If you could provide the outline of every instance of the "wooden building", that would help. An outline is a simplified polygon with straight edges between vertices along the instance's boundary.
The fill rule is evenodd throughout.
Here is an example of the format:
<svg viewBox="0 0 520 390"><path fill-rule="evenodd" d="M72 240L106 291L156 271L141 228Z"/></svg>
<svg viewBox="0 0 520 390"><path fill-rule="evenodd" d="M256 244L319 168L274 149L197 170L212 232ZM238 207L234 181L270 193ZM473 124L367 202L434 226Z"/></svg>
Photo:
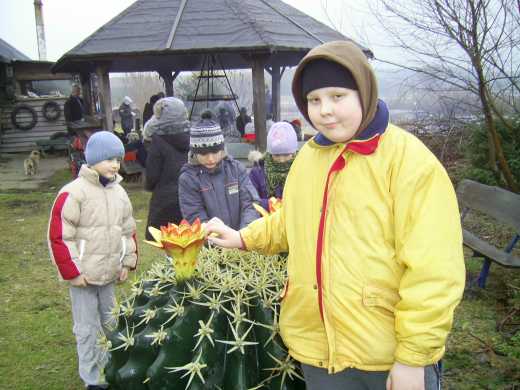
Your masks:
<svg viewBox="0 0 520 390"><path fill-rule="evenodd" d="M51 68L55 62L41 61L34 61L4 41L0 38L0 153L26 152L37 148L36 141L50 138L54 134L60 132L67 132L63 112L63 106L70 92L73 76L69 73L52 73Z"/></svg>

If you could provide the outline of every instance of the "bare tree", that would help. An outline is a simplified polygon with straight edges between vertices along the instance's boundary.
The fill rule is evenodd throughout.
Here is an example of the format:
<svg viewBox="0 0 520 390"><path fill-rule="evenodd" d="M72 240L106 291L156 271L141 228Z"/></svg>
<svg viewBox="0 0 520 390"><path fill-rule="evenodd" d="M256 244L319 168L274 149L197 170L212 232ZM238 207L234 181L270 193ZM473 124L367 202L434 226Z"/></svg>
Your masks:
<svg viewBox="0 0 520 390"><path fill-rule="evenodd" d="M520 63L518 59L520 38L520 16L518 0L379 0L372 4L372 12L387 34L392 37L398 48L413 56L402 63L378 58L378 60L423 74L452 91L463 91L471 93L478 98L488 134L489 146L489 164L491 169L502 176L510 189L519 193L520 188L513 175L504 154L501 139L497 129L498 120L513 132L513 128L508 119L508 113L520 114Z"/></svg>
<svg viewBox="0 0 520 390"><path fill-rule="evenodd" d="M119 82L114 82L115 86L119 86L117 90L119 96L115 96L116 100L122 100L122 97L126 95L132 98L136 107L142 112L144 106L149 100L151 96L161 91L164 91L164 83L157 73L153 72L145 72L143 73L126 73L119 77ZM119 102L115 101L113 103L117 104Z"/></svg>

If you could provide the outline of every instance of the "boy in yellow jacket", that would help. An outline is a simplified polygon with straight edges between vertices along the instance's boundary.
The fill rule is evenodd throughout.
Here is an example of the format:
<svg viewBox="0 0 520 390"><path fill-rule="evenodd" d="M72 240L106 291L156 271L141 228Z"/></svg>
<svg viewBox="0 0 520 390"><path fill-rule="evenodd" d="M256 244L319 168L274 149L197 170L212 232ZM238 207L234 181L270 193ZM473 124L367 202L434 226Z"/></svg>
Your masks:
<svg viewBox="0 0 520 390"><path fill-rule="evenodd" d="M291 167L284 191L284 206L275 213L256 221L238 232L215 220L207 224L207 231L217 233L219 238L209 238L214 244L269 253L288 252L288 278L280 314L280 332L291 356L301 362L308 389L348 389L427 390L440 388L440 372L438 364L444 353L446 339L452 325L454 309L461 300L465 278L461 228L456 197L448 175L434 155L413 135L389 123L388 108L378 97L375 76L362 51L350 42L339 41L324 44L310 51L297 67L292 86L293 96L301 112L319 133L302 148Z"/></svg>

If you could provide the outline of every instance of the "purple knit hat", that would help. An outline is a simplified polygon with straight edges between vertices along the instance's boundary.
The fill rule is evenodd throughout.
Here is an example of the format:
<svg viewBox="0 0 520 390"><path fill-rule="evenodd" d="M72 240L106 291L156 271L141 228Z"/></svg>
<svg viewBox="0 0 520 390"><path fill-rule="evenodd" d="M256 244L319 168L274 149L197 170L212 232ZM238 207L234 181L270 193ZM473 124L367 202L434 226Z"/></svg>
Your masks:
<svg viewBox="0 0 520 390"><path fill-rule="evenodd" d="M296 152L298 147L296 134L291 124L287 122L275 122L271 127L268 134L267 139L267 152L273 155L284 154L292 154Z"/></svg>

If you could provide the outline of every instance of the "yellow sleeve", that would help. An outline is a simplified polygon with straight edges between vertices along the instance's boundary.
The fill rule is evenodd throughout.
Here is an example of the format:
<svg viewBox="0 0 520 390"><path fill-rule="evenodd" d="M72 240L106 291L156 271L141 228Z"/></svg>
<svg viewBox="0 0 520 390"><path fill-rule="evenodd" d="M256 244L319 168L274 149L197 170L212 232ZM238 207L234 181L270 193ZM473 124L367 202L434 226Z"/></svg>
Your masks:
<svg viewBox="0 0 520 390"><path fill-rule="evenodd" d="M438 361L444 353L446 338L452 326L454 311L462 297L465 280L465 270L462 243L462 233L456 196L451 181L439 161L423 161L423 166L408 170L406 181L397 177L393 190L394 194L395 242L397 259L404 267L399 289L401 300L396 306L395 321L397 344L395 359L404 364L415 366L424 366Z"/></svg>
<svg viewBox="0 0 520 390"><path fill-rule="evenodd" d="M253 250L268 255L270 255L288 251L288 246L285 225L285 214L284 214L283 206L281 208L271 215L255 220L246 227L240 230L240 233L247 250Z"/></svg>

